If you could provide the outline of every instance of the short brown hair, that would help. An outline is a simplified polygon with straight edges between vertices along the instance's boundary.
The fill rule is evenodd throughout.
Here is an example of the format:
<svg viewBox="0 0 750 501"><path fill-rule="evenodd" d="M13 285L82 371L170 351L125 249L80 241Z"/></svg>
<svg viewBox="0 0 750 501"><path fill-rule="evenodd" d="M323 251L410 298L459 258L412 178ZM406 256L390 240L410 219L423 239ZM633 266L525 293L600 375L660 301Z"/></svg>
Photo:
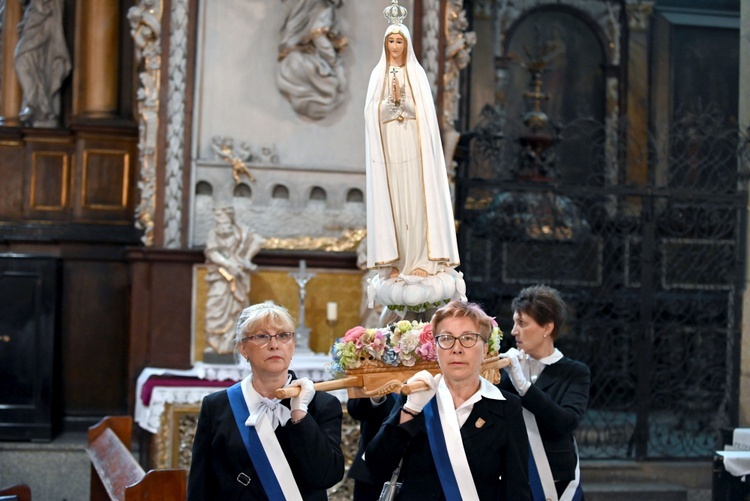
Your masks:
<svg viewBox="0 0 750 501"><path fill-rule="evenodd" d="M522 289L516 297L512 300L511 306L513 311L523 313L533 318L535 322L542 326L552 322L554 326L550 334L553 340L557 340L561 326L564 324L566 315L566 304L562 299L559 292L554 288L544 285L536 285Z"/></svg>

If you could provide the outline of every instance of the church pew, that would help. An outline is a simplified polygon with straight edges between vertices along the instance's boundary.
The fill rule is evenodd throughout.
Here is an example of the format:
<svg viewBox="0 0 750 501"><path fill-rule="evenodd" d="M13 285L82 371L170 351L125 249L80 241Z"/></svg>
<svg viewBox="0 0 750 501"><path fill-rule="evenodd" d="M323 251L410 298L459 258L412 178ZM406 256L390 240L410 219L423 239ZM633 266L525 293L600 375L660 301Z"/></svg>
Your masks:
<svg viewBox="0 0 750 501"><path fill-rule="evenodd" d="M109 416L104 418L97 424L89 428L87 452L91 461L90 501L115 500L119 501L152 500L168 501L177 500L183 501L186 497L186 486L187 472L182 469L156 469L145 472L130 451L133 418L129 416Z"/></svg>
<svg viewBox="0 0 750 501"><path fill-rule="evenodd" d="M0 501L31 501L31 495L30 486L23 484L17 484L12 486L4 488L0 488Z"/></svg>

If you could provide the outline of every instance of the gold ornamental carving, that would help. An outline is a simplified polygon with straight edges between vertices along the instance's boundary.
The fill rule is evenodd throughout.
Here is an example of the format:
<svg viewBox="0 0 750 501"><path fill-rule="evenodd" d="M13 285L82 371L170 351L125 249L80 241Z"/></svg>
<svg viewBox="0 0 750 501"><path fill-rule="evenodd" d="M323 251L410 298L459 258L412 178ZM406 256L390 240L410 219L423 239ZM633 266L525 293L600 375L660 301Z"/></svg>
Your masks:
<svg viewBox="0 0 750 501"><path fill-rule="evenodd" d="M340 237L314 237L306 236L290 238L270 238L266 239L262 247L264 250L316 250L328 252L356 252L359 245L366 235L366 229L352 229L343 231Z"/></svg>
<svg viewBox="0 0 750 501"><path fill-rule="evenodd" d="M136 227L144 231L141 240L148 247L154 246L154 219L156 203L156 183L157 139L159 124L159 100L161 65L161 28L162 4L160 0L140 0L137 5L130 8L127 15L131 28L131 35L135 41L136 56L139 66L138 78L137 103L139 130L139 173L138 186L140 193L140 200L136 208Z"/></svg>

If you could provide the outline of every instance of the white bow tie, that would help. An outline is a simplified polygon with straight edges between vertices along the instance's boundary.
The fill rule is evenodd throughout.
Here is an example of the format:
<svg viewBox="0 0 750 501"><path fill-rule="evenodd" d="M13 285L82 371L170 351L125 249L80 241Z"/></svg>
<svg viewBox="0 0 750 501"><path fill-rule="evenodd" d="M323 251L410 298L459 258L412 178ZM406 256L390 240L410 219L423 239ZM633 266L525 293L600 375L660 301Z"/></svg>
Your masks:
<svg viewBox="0 0 750 501"><path fill-rule="evenodd" d="M272 429L276 429L280 425L285 424L291 417L291 412L288 408L281 404L281 401L277 399L271 399L260 397L258 405L250 411L250 415L244 424L247 426L255 426L265 417L270 420Z"/></svg>

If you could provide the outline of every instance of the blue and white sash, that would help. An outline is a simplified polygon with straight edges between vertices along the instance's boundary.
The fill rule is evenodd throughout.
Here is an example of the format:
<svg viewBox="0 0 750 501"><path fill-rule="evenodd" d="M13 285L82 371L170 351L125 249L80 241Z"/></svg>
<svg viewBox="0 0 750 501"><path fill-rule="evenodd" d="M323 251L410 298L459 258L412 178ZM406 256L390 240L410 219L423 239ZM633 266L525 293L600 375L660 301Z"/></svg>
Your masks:
<svg viewBox="0 0 750 501"><path fill-rule="evenodd" d="M577 459L574 479L568 485L562 495L558 498L553 478L535 417L532 413L523 408L523 415L526 426L531 452L529 460L529 477L534 501L579 501L583 495L580 486L580 460ZM578 457L577 444L576 446L576 456Z"/></svg>
<svg viewBox="0 0 750 501"><path fill-rule="evenodd" d="M265 419L260 419L255 426L247 426L246 421L250 414L249 409L241 388L241 383L237 383L226 390L227 392L234 417L246 448L266 494L271 501L282 501L286 500L303 501L293 475L269 420Z"/></svg>
<svg viewBox="0 0 750 501"><path fill-rule="evenodd" d="M436 395L423 409L429 442L443 491L446 499L479 500L478 495L468 463L451 394L442 378L438 385Z"/></svg>

